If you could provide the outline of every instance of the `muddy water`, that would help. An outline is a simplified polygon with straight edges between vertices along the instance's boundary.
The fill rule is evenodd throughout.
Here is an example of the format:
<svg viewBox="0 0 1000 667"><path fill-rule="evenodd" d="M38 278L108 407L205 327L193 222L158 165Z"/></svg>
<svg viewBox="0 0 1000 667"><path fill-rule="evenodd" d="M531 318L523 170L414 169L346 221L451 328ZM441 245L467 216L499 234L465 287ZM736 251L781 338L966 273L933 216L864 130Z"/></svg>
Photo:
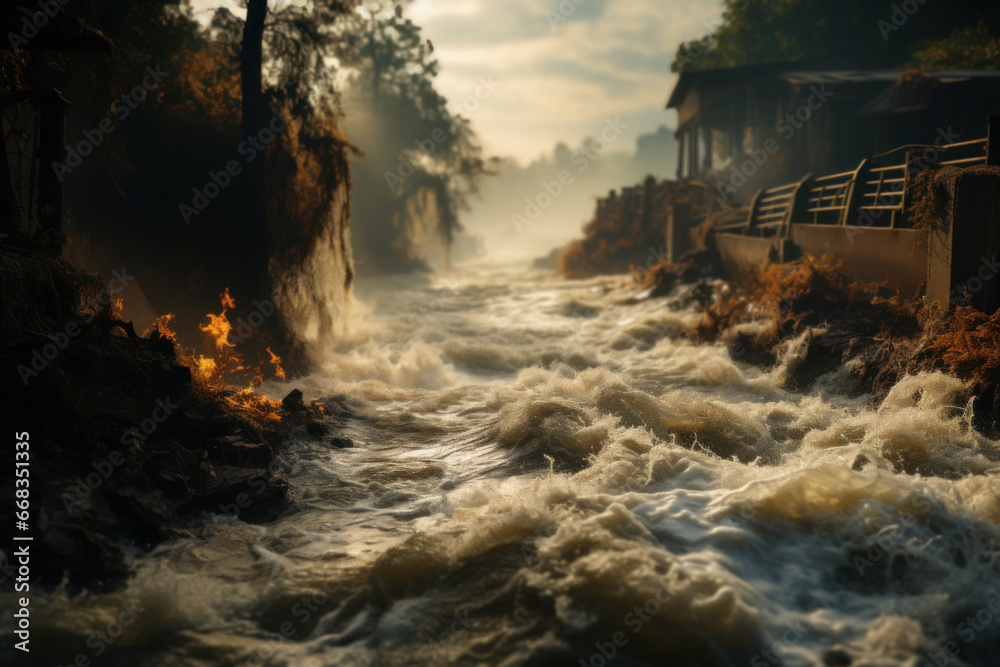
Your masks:
<svg viewBox="0 0 1000 667"><path fill-rule="evenodd" d="M822 379L815 392L791 393L781 388L782 368L760 370L733 361L723 345L691 345L681 334L697 313L670 299L639 301L620 277L568 282L549 274L512 267L470 269L428 278L394 277L359 285L360 311L351 338L326 353L323 370L297 384L311 401L344 394L356 417L334 425L358 446L341 450L302 435L285 452L293 496L291 511L267 525L249 525L223 515L206 516L206 527L137 561L135 578L124 592L106 596L36 600L39 664L66 664L82 653L94 665L754 665L1000 665L1000 446L969 430L966 406L956 404L960 383L941 374L908 378L880 406L844 393L838 373Z"/></svg>

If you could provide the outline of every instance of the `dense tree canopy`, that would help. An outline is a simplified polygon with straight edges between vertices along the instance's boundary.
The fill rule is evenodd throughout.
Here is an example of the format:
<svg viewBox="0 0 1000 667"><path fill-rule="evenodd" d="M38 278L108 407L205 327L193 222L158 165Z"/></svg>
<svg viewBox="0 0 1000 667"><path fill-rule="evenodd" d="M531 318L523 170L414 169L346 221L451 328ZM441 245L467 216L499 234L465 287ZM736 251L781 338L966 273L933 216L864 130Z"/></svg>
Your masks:
<svg viewBox="0 0 1000 667"><path fill-rule="evenodd" d="M355 191L359 194L355 228L362 255L367 255L384 268L408 268L427 259L418 245L440 241L447 248L459 226L458 212L467 206L467 197L476 192L481 178L491 171L491 162L485 158L467 118L449 108L448 101L434 86L439 66L433 58L433 45L422 37L420 28L403 16L402 8L368 5L362 15L364 23L344 61L353 71L346 91L350 139L365 155L363 164L355 172ZM387 236L397 241L391 245L384 243Z"/></svg>
<svg viewBox="0 0 1000 667"><path fill-rule="evenodd" d="M969 62L979 67L996 66L995 45L1000 23L1000 3L989 3L978 0L956 0L947 3L916 0L842 0L836 3L820 0L726 0L724 13L718 23L708 25L703 35L679 46L672 67L672 71L699 70L814 58L831 58L845 66L864 67L898 67L913 63L930 68L945 64ZM954 54L960 47L980 56L934 56L943 52Z"/></svg>
<svg viewBox="0 0 1000 667"><path fill-rule="evenodd" d="M1000 32L981 21L977 25L957 28L946 37L926 43L914 53L915 63L921 70L969 69L1000 69Z"/></svg>

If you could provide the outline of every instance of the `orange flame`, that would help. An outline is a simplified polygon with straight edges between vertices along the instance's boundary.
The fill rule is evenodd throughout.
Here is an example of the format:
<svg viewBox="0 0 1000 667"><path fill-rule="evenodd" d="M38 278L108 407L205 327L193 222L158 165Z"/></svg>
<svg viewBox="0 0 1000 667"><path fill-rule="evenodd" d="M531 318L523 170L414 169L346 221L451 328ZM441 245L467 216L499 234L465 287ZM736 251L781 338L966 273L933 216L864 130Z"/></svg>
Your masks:
<svg viewBox="0 0 1000 667"><path fill-rule="evenodd" d="M280 421L279 411L281 407L280 402L255 393L252 388L247 388L226 397L224 401L244 412L248 412L254 417L262 422L273 421Z"/></svg>
<svg viewBox="0 0 1000 667"><path fill-rule="evenodd" d="M281 363L281 358L268 347L270 358L267 362L259 358L255 368L250 364L235 350L235 343L230 343L228 338L233 328L227 313L237 305L227 287L220 296L222 309L219 314L207 313L208 323L199 325L200 330L209 334L215 343L215 351L209 356L200 355L196 357L194 351L181 348L179 352L183 361L192 368L193 373L196 378L217 388L233 382L246 380L249 374L253 374L250 379L251 386L262 384L264 363L270 363L273 367L274 377L285 381L286 375ZM156 325L162 335L176 341L176 335L169 329L169 323L175 318L172 313L157 318Z"/></svg>
<svg viewBox="0 0 1000 667"><path fill-rule="evenodd" d="M229 291L227 286L221 296L222 304L224 308L232 309L236 306L234 299L230 296Z"/></svg>
<svg viewBox="0 0 1000 667"><path fill-rule="evenodd" d="M161 336L165 337L172 341L177 342L176 335L170 328L169 325L170 321L174 319L175 315L172 313L168 313L157 318L154 325ZM149 331L148 331L143 335L148 335Z"/></svg>
<svg viewBox="0 0 1000 667"><path fill-rule="evenodd" d="M198 376L206 380L217 374L219 370L218 365L214 359L202 356L198 357L194 370Z"/></svg>
<svg viewBox="0 0 1000 667"><path fill-rule="evenodd" d="M228 342L228 337L232 327L226 315L228 309L235 307L235 302L230 295L227 287L221 296L222 312L218 315L210 313L206 314L209 319L208 323L204 325L199 325L199 329L207 333L214 338L217 349L222 350L235 345Z"/></svg>
<svg viewBox="0 0 1000 667"><path fill-rule="evenodd" d="M281 358L277 355L267 346L266 351L271 355L270 363L275 366L275 376L281 380L285 380L285 373L281 365Z"/></svg>

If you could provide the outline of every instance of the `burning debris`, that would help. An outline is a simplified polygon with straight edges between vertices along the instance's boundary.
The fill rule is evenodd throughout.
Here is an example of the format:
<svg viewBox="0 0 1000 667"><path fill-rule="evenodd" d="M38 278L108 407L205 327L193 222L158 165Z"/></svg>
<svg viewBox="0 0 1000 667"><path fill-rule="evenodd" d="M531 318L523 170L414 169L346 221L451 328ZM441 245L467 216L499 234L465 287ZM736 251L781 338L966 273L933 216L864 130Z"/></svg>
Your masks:
<svg viewBox="0 0 1000 667"><path fill-rule="evenodd" d="M206 333L210 343L207 356L179 346L178 355L185 365L191 368L196 379L208 385L223 387L227 385L242 385L257 386L263 383L266 376L283 381L287 379L281 358L267 344L264 348L269 359L259 361L256 365L248 364L242 355L235 350L236 345L230 340L234 328L228 314L236 308L236 302L227 287L220 296L222 312L205 314L209 322L199 325L200 330ZM179 345L177 337L170 325L176 319L174 313L168 313L157 318L155 323L146 333L147 337L153 332Z"/></svg>
<svg viewBox="0 0 1000 667"><path fill-rule="evenodd" d="M285 380L285 373L281 365L281 358L277 355L269 347L265 349L271 357L269 361L274 367L275 377L281 380Z"/></svg>
<svg viewBox="0 0 1000 667"><path fill-rule="evenodd" d="M206 315L209 319L208 323L204 325L199 325L199 329L209 334L214 340L215 345L218 350L224 350L228 347L235 347L229 341L229 337L232 327L226 315L227 311L235 307L235 302L229 294L229 288L227 287L222 295L220 295L222 306L222 311L217 315L210 313Z"/></svg>
<svg viewBox="0 0 1000 667"><path fill-rule="evenodd" d="M111 304L90 316L73 307L101 288L96 279L57 259L7 250L0 251L0 291L12 297L3 301L0 335L5 344L0 352L12 369L18 360L31 357L30 350L52 340L41 332L60 330L69 322L76 332L26 387L11 382L0 387L0 400L14 414L31 414L41 406L57 418L35 421L30 434L40 453L32 486L38 489L39 511L47 517L48 529L35 537L42 553L33 572L41 586L55 586L65 579L71 591L113 589L129 576L125 548L146 550L195 526L204 512L234 515L245 521L267 520L285 508L287 488L283 462L276 452L295 428L309 434L323 426L324 408L299 397L295 409L254 392L252 388L233 389L217 360L180 349L173 331L174 314L163 315L140 337ZM272 352L265 365L280 379L283 375L280 357ZM234 301L225 293L224 309L232 309ZM250 497L251 504L238 504L241 497Z"/></svg>

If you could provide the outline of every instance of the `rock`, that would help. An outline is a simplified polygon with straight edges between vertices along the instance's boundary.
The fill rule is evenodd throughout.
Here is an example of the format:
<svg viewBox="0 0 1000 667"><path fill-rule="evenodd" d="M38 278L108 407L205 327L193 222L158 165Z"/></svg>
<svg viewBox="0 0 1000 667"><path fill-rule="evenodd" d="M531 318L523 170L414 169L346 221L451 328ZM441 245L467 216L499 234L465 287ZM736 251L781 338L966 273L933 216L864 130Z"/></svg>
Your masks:
<svg viewBox="0 0 1000 667"><path fill-rule="evenodd" d="M287 506L287 481L279 476L269 476L268 471L264 469L256 469L233 466L214 466L215 475L207 480L206 486L182 505L182 511L205 511L237 517L245 521L267 520L276 516Z"/></svg>
<svg viewBox="0 0 1000 667"><path fill-rule="evenodd" d="M342 395L336 395L328 398L321 404L323 408L323 414L326 419L331 420L340 425L356 416L355 412L348 404L347 397Z"/></svg>
<svg viewBox="0 0 1000 667"><path fill-rule="evenodd" d="M303 400L303 394L299 389L295 389L283 398L282 403L283 408L291 412L307 411L307 408Z"/></svg>
<svg viewBox="0 0 1000 667"><path fill-rule="evenodd" d="M830 667L847 667L853 663L853 659L850 654L844 649L840 647L836 647L825 650L822 656L823 664Z"/></svg>
<svg viewBox="0 0 1000 667"><path fill-rule="evenodd" d="M210 439L206 443L213 461L217 461L227 465L248 468L266 468L274 458L272 450L269 445L261 443L247 443L239 436L223 436Z"/></svg>
<svg viewBox="0 0 1000 667"><path fill-rule="evenodd" d="M333 437L330 441L331 445L338 448L352 448L355 446L353 440L348 438L338 437Z"/></svg>
<svg viewBox="0 0 1000 667"><path fill-rule="evenodd" d="M319 438L326 434L328 428L321 422L313 420L306 423L306 429L309 434L315 438Z"/></svg>

